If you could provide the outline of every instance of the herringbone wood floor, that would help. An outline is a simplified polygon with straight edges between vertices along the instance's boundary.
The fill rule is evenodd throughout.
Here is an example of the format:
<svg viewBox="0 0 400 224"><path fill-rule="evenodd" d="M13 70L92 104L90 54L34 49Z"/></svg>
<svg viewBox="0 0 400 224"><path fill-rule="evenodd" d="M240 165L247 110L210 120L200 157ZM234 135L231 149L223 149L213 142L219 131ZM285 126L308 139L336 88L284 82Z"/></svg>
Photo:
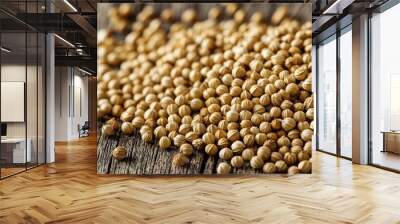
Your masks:
<svg viewBox="0 0 400 224"><path fill-rule="evenodd" d="M291 177L273 176L234 177L230 178L212 177L152 177L100 176L96 175L96 139L93 137L67 144L57 144L57 163L43 166L19 175L0 181L0 223L153 223L375 223L400 223L400 175L366 166L353 165L348 161L320 153L314 153L313 175L300 175Z"/></svg>

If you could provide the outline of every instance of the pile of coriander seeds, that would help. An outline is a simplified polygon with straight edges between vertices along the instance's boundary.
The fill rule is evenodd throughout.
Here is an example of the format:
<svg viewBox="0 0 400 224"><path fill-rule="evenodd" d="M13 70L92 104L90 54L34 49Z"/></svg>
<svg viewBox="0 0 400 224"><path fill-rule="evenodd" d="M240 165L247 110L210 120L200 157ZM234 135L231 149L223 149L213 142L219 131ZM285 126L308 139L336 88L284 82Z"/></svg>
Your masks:
<svg viewBox="0 0 400 224"><path fill-rule="evenodd" d="M136 131L140 132L142 140L149 143L157 142L160 150L169 150L175 153L171 162L175 166L184 166L188 164L192 155L199 152L222 159L217 168L218 174L228 174L235 168L240 169L248 164L253 168L266 173L311 173L311 164L314 108L311 73L311 60L312 38L311 21L303 23L288 16L288 7L277 8L272 16L264 15L262 11L248 13L237 4L228 3L215 6L209 10L207 18L200 18L196 10L188 8L178 15L173 8L164 8L158 13L152 4L145 6L138 11L136 4L122 4L109 9L108 17L110 23L108 28L100 30L98 34L98 98L97 117L103 125L101 131L104 136L114 135L120 131L126 135L132 135Z"/></svg>

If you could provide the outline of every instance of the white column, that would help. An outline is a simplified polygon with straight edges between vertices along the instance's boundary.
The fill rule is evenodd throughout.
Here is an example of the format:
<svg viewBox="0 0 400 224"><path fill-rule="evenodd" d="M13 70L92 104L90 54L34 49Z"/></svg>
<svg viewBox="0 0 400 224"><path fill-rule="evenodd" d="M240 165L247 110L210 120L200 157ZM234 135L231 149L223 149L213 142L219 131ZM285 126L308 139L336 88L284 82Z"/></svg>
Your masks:
<svg viewBox="0 0 400 224"><path fill-rule="evenodd" d="M46 109L45 107L46 113L46 163L50 163L55 162L55 143L54 145L55 139L55 43L54 34L50 33L46 35L46 95ZM54 12L54 5L50 1L46 1L46 12Z"/></svg>
<svg viewBox="0 0 400 224"><path fill-rule="evenodd" d="M316 107L317 97L317 76L316 78L317 72L317 60L316 62L317 54L317 50L315 45L313 45L312 48L312 88L314 100L314 109L315 107L314 114L314 134L312 138L312 149L315 150L316 150L317 146L316 141L317 143L316 134L318 130L316 129L317 125L317 111Z"/></svg>
<svg viewBox="0 0 400 224"><path fill-rule="evenodd" d="M368 164L368 15L362 15L354 19L353 18L352 29L352 60L353 64L352 69L353 76L352 81L352 92L353 96L352 107L352 159L354 163L361 164Z"/></svg>
<svg viewBox="0 0 400 224"><path fill-rule="evenodd" d="M55 55L54 51L55 46L54 39L54 34L47 34L46 39L47 50L46 55L47 66L46 77L46 116L47 114L46 121L46 146L47 144L46 151L46 163L50 163L55 161L55 147L54 143L55 129Z"/></svg>

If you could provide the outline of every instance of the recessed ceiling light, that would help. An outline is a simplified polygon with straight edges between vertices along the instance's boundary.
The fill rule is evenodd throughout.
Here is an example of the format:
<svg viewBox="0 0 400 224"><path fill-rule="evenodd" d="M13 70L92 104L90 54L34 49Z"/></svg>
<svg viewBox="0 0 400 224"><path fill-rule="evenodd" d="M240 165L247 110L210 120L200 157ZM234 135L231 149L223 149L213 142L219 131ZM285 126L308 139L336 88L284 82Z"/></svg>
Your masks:
<svg viewBox="0 0 400 224"><path fill-rule="evenodd" d="M76 47L76 46L62 37L57 34L54 34L55 38L56 37L68 45L74 48Z"/></svg>
<svg viewBox="0 0 400 224"><path fill-rule="evenodd" d="M3 51L7 53L10 53L12 51L4 47L1 47L1 49L0 47L1 51Z"/></svg>
<svg viewBox="0 0 400 224"><path fill-rule="evenodd" d="M337 0L327 8L322 14L342 14L344 9L346 8L354 2L356 0Z"/></svg>
<svg viewBox="0 0 400 224"><path fill-rule="evenodd" d="M83 69L78 67L78 71L79 70L84 73L88 75L93 75L91 73Z"/></svg>
<svg viewBox="0 0 400 224"><path fill-rule="evenodd" d="M64 0L64 3L68 5L73 11L78 12L78 11L68 0Z"/></svg>

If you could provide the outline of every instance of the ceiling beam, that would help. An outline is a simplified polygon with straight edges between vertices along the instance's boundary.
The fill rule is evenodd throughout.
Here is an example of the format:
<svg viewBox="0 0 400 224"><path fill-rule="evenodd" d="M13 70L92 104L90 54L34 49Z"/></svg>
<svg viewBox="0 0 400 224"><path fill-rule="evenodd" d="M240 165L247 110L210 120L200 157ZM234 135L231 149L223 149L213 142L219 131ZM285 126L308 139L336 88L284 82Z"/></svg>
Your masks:
<svg viewBox="0 0 400 224"><path fill-rule="evenodd" d="M97 45L96 44L96 37L97 33L96 28L91 25L86 18L79 14L68 14L67 16L85 31L88 35L87 42L91 42L89 43L93 46Z"/></svg>
<svg viewBox="0 0 400 224"><path fill-rule="evenodd" d="M335 1L325 9L323 13L324 15L329 14L333 15L342 14L345 9L352 4L355 0L337 0Z"/></svg>
<svg viewBox="0 0 400 224"><path fill-rule="evenodd" d="M55 65L58 66L71 66L82 67L86 67L92 70L92 71L96 71L96 67L97 63L96 57L88 56L55 56Z"/></svg>

